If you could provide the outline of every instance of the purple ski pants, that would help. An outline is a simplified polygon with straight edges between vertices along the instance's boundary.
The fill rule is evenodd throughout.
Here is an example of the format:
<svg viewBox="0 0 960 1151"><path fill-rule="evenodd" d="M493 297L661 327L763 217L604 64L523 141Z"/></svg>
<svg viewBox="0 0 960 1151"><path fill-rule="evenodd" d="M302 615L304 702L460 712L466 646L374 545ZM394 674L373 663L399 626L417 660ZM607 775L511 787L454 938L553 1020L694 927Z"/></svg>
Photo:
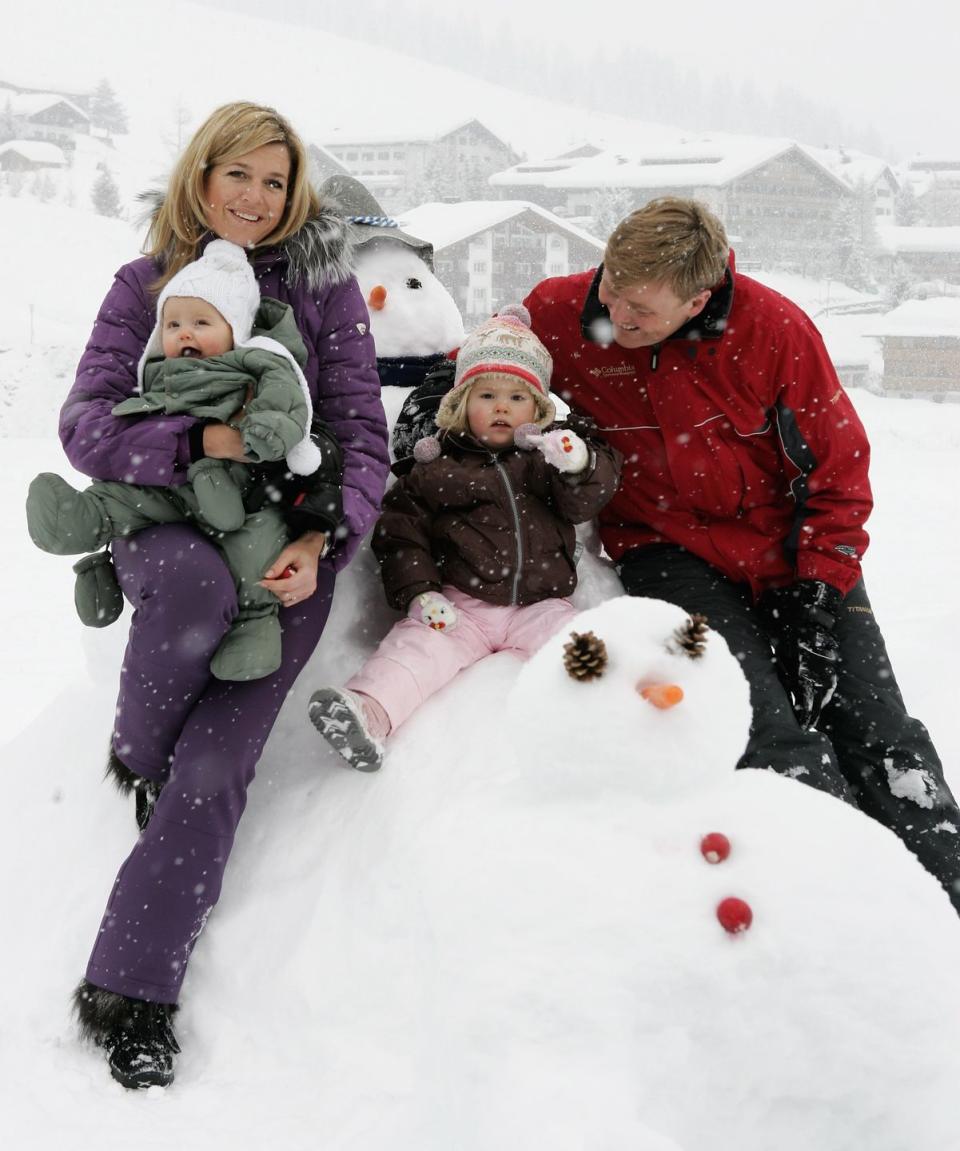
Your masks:
<svg viewBox="0 0 960 1151"><path fill-rule="evenodd" d="M329 614L335 577L332 569L321 563L315 595L281 613L282 665L272 676L248 682L223 682L210 677L208 662L237 613L235 584L217 549L189 526L170 524L147 529L113 544L114 561L123 592L135 608L121 678L113 745L121 761L136 773L165 783L151 819L117 876L87 969L87 979L96 986L136 998L163 1003L176 1003L191 949L219 896L224 871L259 756L286 696L316 646Z"/></svg>

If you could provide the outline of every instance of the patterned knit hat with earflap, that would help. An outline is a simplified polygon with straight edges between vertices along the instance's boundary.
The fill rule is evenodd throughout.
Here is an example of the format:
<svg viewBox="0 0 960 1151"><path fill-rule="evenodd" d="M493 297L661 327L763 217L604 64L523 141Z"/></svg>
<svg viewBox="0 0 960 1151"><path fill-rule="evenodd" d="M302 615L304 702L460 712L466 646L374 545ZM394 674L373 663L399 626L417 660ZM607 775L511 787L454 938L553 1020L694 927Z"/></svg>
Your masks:
<svg viewBox="0 0 960 1151"><path fill-rule="evenodd" d="M506 306L467 337L459 349L453 386L440 403L436 419L438 429L450 428L457 406L465 391L476 377L489 373L510 375L525 384L535 401L537 410L535 422L544 428L556 419L556 408L548 392L553 363L550 354L530 328L530 314L522 304Z"/></svg>

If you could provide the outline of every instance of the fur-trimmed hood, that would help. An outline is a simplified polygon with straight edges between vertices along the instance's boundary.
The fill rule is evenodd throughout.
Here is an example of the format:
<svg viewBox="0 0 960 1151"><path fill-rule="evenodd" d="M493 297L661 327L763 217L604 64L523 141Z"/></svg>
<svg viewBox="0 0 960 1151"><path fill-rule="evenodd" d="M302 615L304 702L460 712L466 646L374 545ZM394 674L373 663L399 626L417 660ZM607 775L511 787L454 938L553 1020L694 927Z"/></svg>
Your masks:
<svg viewBox="0 0 960 1151"><path fill-rule="evenodd" d="M253 249L250 260L255 268L274 261L278 256L286 261L284 279L290 288L303 281L311 291L343 282L354 274L355 244L353 232L341 208L331 197L325 196L321 198L318 214L307 220L299 230L278 245L269 245ZM141 193L138 198L145 206L143 221L151 221L165 201L165 193L157 190ZM208 231L200 239L198 254L217 236Z"/></svg>

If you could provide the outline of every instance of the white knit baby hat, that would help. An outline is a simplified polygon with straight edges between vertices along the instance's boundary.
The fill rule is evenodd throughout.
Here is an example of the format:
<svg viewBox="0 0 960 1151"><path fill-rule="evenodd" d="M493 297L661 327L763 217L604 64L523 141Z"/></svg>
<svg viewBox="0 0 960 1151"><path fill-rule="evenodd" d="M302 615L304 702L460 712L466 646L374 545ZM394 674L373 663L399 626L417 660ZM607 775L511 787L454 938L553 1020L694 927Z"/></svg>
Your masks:
<svg viewBox="0 0 960 1151"><path fill-rule="evenodd" d="M235 348L249 342L255 316L260 304L260 292L253 269L243 249L228 241L217 239L209 243L201 257L187 265L171 278L161 291L157 301L157 323L150 338L142 361L163 354L161 323L164 304L170 298L195 298L210 303L231 326Z"/></svg>
<svg viewBox="0 0 960 1151"><path fill-rule="evenodd" d="M300 367L288 349L270 337L251 337L254 321L261 302L261 295L254 271L243 248L227 240L215 239L208 244L201 257L186 266L170 279L160 292L157 302L157 322L138 365L138 388L142 391L144 366L149 359L162 355L162 317L164 304L168 298L194 298L203 300L215 308L231 326L234 347L258 347L285 357L293 368L306 401L307 417L304 438L287 454L287 463L295 474L311 474L320 464L320 452L309 436L313 413L309 387Z"/></svg>

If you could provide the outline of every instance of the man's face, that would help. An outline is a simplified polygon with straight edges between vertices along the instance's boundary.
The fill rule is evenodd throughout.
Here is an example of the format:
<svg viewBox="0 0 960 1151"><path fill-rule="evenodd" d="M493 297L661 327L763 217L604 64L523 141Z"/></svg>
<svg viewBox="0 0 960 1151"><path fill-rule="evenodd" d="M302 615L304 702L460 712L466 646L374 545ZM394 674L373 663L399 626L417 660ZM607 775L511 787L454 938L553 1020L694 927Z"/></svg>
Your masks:
<svg viewBox="0 0 960 1151"><path fill-rule="evenodd" d="M704 290L689 300L681 301L670 287L660 282L616 288L605 270L599 283L598 295L600 302L608 309L613 329L613 339L621 347L631 349L652 346L661 342L702 311L710 296L709 290Z"/></svg>

